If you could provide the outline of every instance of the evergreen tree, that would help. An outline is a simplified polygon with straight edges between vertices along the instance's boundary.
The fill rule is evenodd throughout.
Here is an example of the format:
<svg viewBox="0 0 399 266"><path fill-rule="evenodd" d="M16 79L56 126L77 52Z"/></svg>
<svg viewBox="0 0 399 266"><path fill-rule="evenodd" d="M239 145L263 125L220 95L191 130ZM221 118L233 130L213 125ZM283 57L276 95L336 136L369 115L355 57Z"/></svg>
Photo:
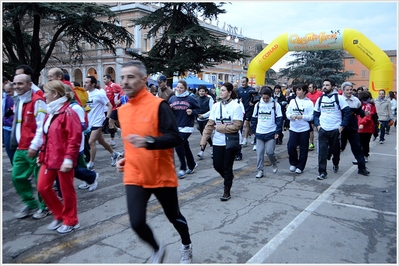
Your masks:
<svg viewBox="0 0 399 266"><path fill-rule="evenodd" d="M45 67L53 52L56 45L63 42L67 48L71 64L77 61L81 61L83 53L81 46L81 42L83 41L92 45L100 45L105 51L110 51L115 54L117 45L122 44L129 46L133 41L133 36L124 28L118 25L115 13L109 9L108 5L98 5L94 3L73 2L45 3L47 2L27 3L3 3L3 75L10 78L14 75L14 70L17 65L24 64L30 65L34 71L33 82L37 83L40 75L40 71ZM99 21L100 17L103 21Z"/></svg>
<svg viewBox="0 0 399 266"><path fill-rule="evenodd" d="M201 26L198 17L201 15L202 19L213 20L217 19L218 14L225 13L225 10L221 8L225 3L185 2L162 2L160 8L153 12L145 16L138 19L132 20L135 25L139 25L141 29L149 29L148 38L152 37L156 37L156 42L150 51L146 54L142 55L130 49L129 52L132 57L143 61L147 68L149 73L163 72L168 77L168 85L171 86L173 74L183 75L188 71L196 73L200 72L204 68L211 67L224 61L233 61L245 57L242 53L228 46L222 45L220 39Z"/></svg>
<svg viewBox="0 0 399 266"><path fill-rule="evenodd" d="M328 78L334 80L337 84L341 84L354 74L348 71L344 71L344 51L340 50L319 50L317 51L308 51L294 52L293 55L296 59L287 63L288 67L281 70L280 72L282 76L286 76L293 79L293 84L302 83L306 83L308 84L313 83L320 87L321 87L323 79Z"/></svg>

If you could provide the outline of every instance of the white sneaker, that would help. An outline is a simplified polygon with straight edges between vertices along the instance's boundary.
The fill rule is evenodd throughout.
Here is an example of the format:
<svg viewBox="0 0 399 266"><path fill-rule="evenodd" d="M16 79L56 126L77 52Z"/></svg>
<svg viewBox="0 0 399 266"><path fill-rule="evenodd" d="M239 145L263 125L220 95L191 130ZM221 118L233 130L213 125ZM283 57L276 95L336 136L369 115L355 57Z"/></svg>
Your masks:
<svg viewBox="0 0 399 266"><path fill-rule="evenodd" d="M111 156L111 166L114 167L116 166L117 159L119 158L121 154L118 152L113 152L113 154Z"/></svg>
<svg viewBox="0 0 399 266"><path fill-rule="evenodd" d="M64 222L61 220L54 220L47 226L47 230L51 230L50 231L58 229L62 224Z"/></svg>
<svg viewBox="0 0 399 266"><path fill-rule="evenodd" d="M252 150L255 151L256 151L256 145L254 145Z"/></svg>
<svg viewBox="0 0 399 266"><path fill-rule="evenodd" d="M92 183L94 184L89 185L89 189L88 187L89 192L91 192L95 190L98 186L98 179L99 175L100 174L96 173L96 177L94 182Z"/></svg>
<svg viewBox="0 0 399 266"><path fill-rule="evenodd" d="M89 185L88 185L85 181L77 187L80 189L87 189L91 186Z"/></svg>
<svg viewBox="0 0 399 266"><path fill-rule="evenodd" d="M293 172L296 170L296 167L292 165L291 165L289 169L292 173Z"/></svg>
<svg viewBox="0 0 399 266"><path fill-rule="evenodd" d="M277 164L276 163L272 165L273 171L273 173L277 173L278 169Z"/></svg>
<svg viewBox="0 0 399 266"><path fill-rule="evenodd" d="M158 251L154 251L153 255L151 257L151 263L154 264L161 264L163 261L165 254L165 248L163 244L161 244L160 246L159 244L159 249Z"/></svg>
<svg viewBox="0 0 399 266"><path fill-rule="evenodd" d="M114 140L110 140L109 143L113 148L115 145L116 145Z"/></svg>
<svg viewBox="0 0 399 266"><path fill-rule="evenodd" d="M76 225L72 226L64 225L63 223L59 228L58 226L57 232L61 234L65 234L71 232L73 230L79 229L80 228L80 224L78 222Z"/></svg>
<svg viewBox="0 0 399 266"><path fill-rule="evenodd" d="M198 163L196 163L193 169L190 169L186 170L186 174L193 174L195 169L196 167L197 169Z"/></svg>
<svg viewBox="0 0 399 266"><path fill-rule="evenodd" d="M256 178L262 178L263 176L263 170L262 170L258 171L258 172L256 176Z"/></svg>
<svg viewBox="0 0 399 266"><path fill-rule="evenodd" d="M180 264L190 264L192 261L192 244L191 244L187 247L186 248L183 244L182 247L181 252L181 257Z"/></svg>
<svg viewBox="0 0 399 266"><path fill-rule="evenodd" d="M296 168L295 172L296 174L300 174L303 172L298 168Z"/></svg>
<svg viewBox="0 0 399 266"><path fill-rule="evenodd" d="M247 138L243 138L241 145L242 145L246 146L247 144Z"/></svg>
<svg viewBox="0 0 399 266"><path fill-rule="evenodd" d="M204 152L202 151L200 151L197 155L201 160L203 157Z"/></svg>
<svg viewBox="0 0 399 266"><path fill-rule="evenodd" d="M178 173L178 178L181 179L185 178L185 171L184 170L180 170Z"/></svg>
<svg viewBox="0 0 399 266"><path fill-rule="evenodd" d="M91 162L87 163L87 169L88 169L92 171L93 171L94 167L94 162Z"/></svg>

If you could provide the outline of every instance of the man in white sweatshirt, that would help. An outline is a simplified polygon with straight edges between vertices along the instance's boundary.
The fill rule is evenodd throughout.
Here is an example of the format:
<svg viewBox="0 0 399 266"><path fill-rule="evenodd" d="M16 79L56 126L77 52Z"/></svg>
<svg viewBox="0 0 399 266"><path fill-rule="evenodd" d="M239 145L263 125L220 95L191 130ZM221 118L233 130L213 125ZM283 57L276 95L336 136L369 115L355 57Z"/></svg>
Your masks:
<svg viewBox="0 0 399 266"><path fill-rule="evenodd" d="M336 174L339 168L340 154L339 136L343 130L349 123L351 112L349 107L343 96L339 95L337 91L334 90L335 82L329 79L324 79L322 87L323 95L318 98L314 107L314 124L318 131L319 136L318 155L318 170L319 174L317 178L319 180L325 179L327 175L327 159L331 153L332 154L333 170Z"/></svg>

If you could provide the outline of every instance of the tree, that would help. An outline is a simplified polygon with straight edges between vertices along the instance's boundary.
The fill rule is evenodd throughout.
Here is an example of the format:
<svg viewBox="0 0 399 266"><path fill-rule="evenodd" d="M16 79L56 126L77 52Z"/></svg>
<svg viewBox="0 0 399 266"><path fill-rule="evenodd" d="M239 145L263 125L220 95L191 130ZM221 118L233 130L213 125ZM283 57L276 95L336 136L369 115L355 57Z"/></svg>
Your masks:
<svg viewBox="0 0 399 266"><path fill-rule="evenodd" d="M148 34L148 38L153 37L157 38L156 43L148 53L143 55L130 49L128 53L134 58L143 61L147 68L149 73L163 72L168 78L168 85L171 86L173 74L182 75L188 71L196 73L200 72L204 68L211 67L225 61L234 61L247 56L229 46L222 45L218 37L212 34L200 25L198 17L200 16L204 19L212 20L217 19L218 14L226 12L221 8L224 3L186 2L162 2L160 8L153 12L141 18L132 20L135 25L139 25L141 29L149 29Z"/></svg>
<svg viewBox="0 0 399 266"><path fill-rule="evenodd" d="M72 3L68 2L52 3L40 2L38 3L3 3L3 75L10 78L14 75L14 70L17 65L24 64L30 65L34 71L33 82L37 83L40 75L40 71L44 69L54 50L57 44L64 42L72 63L81 61L83 53L82 49L80 45L82 41L94 45L99 45L105 50L116 54L116 46L119 44L124 44L128 46L133 42L133 36L124 28L118 25L116 14L105 5L99 5L91 3Z"/></svg>
<svg viewBox="0 0 399 266"><path fill-rule="evenodd" d="M266 75L265 77L266 81L265 84L271 85L273 86L277 84L276 79L277 74L276 73L273 69L270 68L270 69L266 71Z"/></svg>
<svg viewBox="0 0 399 266"><path fill-rule="evenodd" d="M296 59L287 63L288 68L285 68L280 71L281 75L286 76L293 79L293 84L302 83L308 83L306 84L314 83L320 88L323 80L323 79L328 78L334 80L338 84L342 83L355 74L348 71L344 71L344 51L340 50L321 50L319 51L308 51L294 52L293 55Z"/></svg>

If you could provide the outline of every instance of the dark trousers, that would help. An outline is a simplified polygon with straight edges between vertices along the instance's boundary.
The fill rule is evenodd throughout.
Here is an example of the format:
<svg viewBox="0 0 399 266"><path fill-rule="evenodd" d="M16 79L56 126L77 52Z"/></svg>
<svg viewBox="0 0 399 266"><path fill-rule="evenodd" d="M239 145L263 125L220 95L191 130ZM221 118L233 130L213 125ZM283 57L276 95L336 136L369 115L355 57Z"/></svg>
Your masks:
<svg viewBox="0 0 399 266"><path fill-rule="evenodd" d="M209 120L201 121L199 121L197 120L198 125L198 129L202 137L203 131L206 125ZM210 137L207 142L208 142L211 147L213 146L212 138ZM201 149L203 151L206 149L204 148L203 150Z"/></svg>
<svg viewBox="0 0 399 266"><path fill-rule="evenodd" d="M152 246L156 251L159 247L151 229L146 222L146 210L148 201L151 195L154 194L163 208L165 214L170 222L171 222L178 232L181 238L183 246L191 244L188 225L186 220L179 210L177 192L177 187L148 188L144 188L139 186L129 185L125 185L126 192L128 212L132 229L136 232L138 236Z"/></svg>
<svg viewBox="0 0 399 266"><path fill-rule="evenodd" d="M327 158L329 151L333 156L332 161L335 166L339 166L340 156L339 130L338 129L327 131L320 127L318 134L318 139L319 143L318 148L318 169L319 173L327 173L326 168L327 170Z"/></svg>
<svg viewBox="0 0 399 266"><path fill-rule="evenodd" d="M289 132L289 140L287 144L287 149L289 156L289 161L290 165L294 166L302 171L304 170L307 161L309 144L309 137L310 133L309 131L301 132L295 132L291 130ZM299 145L299 158L297 148Z"/></svg>
<svg viewBox="0 0 399 266"><path fill-rule="evenodd" d="M380 136L379 140L381 141L385 141L385 135L386 129L388 126L389 121L379 121L380 123Z"/></svg>
<svg viewBox="0 0 399 266"><path fill-rule="evenodd" d="M239 150L230 149L226 150L224 146L213 146L213 164L214 168L224 179L224 186L231 188L233 181L234 176L233 171L233 166L235 157L238 151Z"/></svg>
<svg viewBox="0 0 399 266"><path fill-rule="evenodd" d="M365 157L369 157L370 147L370 141L372 134L373 133L359 133L360 140L360 144L362 149L363 154Z"/></svg>
<svg viewBox="0 0 399 266"><path fill-rule="evenodd" d="M90 136L92 134L88 133L84 135L85 140L84 149L85 161L88 162L90 161L90 146L89 142Z"/></svg>
<svg viewBox="0 0 399 266"><path fill-rule="evenodd" d="M359 134L357 131L353 130L344 129L341 134L341 141L344 139L348 141L349 141L351 148L352 153L356 159L358 163L358 169L365 169L365 160L363 152L361 147L361 143Z"/></svg>
<svg viewBox="0 0 399 266"><path fill-rule="evenodd" d="M182 142L180 146L175 147L176 152L178 156L180 163L180 170L182 170L186 171L188 166L190 170L194 169L196 162L195 164L194 158L192 152L190 148L188 139L191 134L192 133L184 133L180 132L180 135L182 139Z"/></svg>

